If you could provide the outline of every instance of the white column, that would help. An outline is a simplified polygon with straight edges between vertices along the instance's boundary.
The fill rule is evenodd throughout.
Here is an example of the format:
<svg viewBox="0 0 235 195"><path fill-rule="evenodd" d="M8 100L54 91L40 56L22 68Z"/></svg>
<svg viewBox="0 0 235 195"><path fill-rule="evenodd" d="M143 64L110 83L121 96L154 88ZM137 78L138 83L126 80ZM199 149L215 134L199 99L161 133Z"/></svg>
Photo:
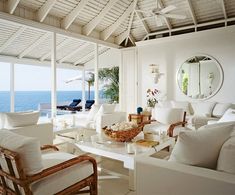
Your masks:
<svg viewBox="0 0 235 195"><path fill-rule="evenodd" d="M57 103L56 90L56 34L57 33L53 32L52 37L51 54L51 83L52 81L51 86L51 118L55 118L56 116L56 107Z"/></svg>
<svg viewBox="0 0 235 195"><path fill-rule="evenodd" d="M82 72L82 111L85 112L85 100L86 102L85 93L85 67L84 65Z"/></svg>
<svg viewBox="0 0 235 195"><path fill-rule="evenodd" d="M13 112L14 112L15 108L14 109L15 105L15 88L14 90L15 86L15 80L14 63L11 63L10 66L10 111Z"/></svg>
<svg viewBox="0 0 235 195"><path fill-rule="evenodd" d="M94 86L95 98L95 104L99 104L99 90L98 75L99 60L98 57L99 59L98 49L98 45L96 42L95 47L95 53L94 60L95 58L94 62L95 61L94 65L95 64L94 70L95 78Z"/></svg>

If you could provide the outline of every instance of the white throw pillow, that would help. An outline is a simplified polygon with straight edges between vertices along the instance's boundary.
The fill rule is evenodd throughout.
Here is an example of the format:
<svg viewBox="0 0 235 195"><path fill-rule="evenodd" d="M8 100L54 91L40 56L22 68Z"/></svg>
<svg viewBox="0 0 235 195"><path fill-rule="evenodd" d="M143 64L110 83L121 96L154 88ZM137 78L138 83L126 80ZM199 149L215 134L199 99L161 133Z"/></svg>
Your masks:
<svg viewBox="0 0 235 195"><path fill-rule="evenodd" d="M92 107L88 114L87 118L87 122L94 121L95 119L95 117L99 110L101 106L102 105L95 104L93 105L92 106Z"/></svg>
<svg viewBox="0 0 235 195"><path fill-rule="evenodd" d="M28 175L34 174L40 172L43 168L41 156L40 145L40 141L35 138L27 137L20 135L14 133L8 130L0 130L0 146L15 152L19 153L21 159L24 172Z"/></svg>
<svg viewBox="0 0 235 195"><path fill-rule="evenodd" d="M171 124L176 123L182 121L183 121L183 109L179 108L156 108L155 111L155 119L159 122L165 124Z"/></svg>
<svg viewBox="0 0 235 195"><path fill-rule="evenodd" d="M217 127L209 128L199 131L184 131L180 132L177 142L171 154L169 161L173 161L185 164L197 166L202 167L215 169L217 164L217 160L222 146L225 141L229 138L232 131L235 125L227 124L226 125Z"/></svg>
<svg viewBox="0 0 235 195"><path fill-rule="evenodd" d="M229 108L231 105L231 103L216 103L216 104L213 110L212 115L213 117L217 117L219 118L223 116L227 109L229 109Z"/></svg>
<svg viewBox="0 0 235 195"><path fill-rule="evenodd" d="M4 113L0 113L0 129L3 129L4 128L5 120Z"/></svg>
<svg viewBox="0 0 235 195"><path fill-rule="evenodd" d="M12 128L17 127L28 126L37 124L40 114L40 112L38 111L35 111L31 112L24 112L8 113L4 113L5 119L5 123L4 128Z"/></svg>
<svg viewBox="0 0 235 195"><path fill-rule="evenodd" d="M116 104L102 104L101 108L100 109L103 114L109 114L114 112L116 107Z"/></svg>
<svg viewBox="0 0 235 195"><path fill-rule="evenodd" d="M172 105L170 100L168 101L158 101L158 102L155 106L156 108L160 107L161 108L172 108Z"/></svg>
<svg viewBox="0 0 235 195"><path fill-rule="evenodd" d="M229 108L219 120L218 122L221 123L219 122L224 122L235 121L235 109Z"/></svg>
<svg viewBox="0 0 235 195"><path fill-rule="evenodd" d="M220 151L220 152L217 164L217 170L230 173L235 174L235 137L232 137L226 141L223 145Z"/></svg>
<svg viewBox="0 0 235 195"><path fill-rule="evenodd" d="M213 108L214 108L215 104L214 102L193 102L195 103L191 103L192 107L193 107L194 115L200 116L211 117Z"/></svg>
<svg viewBox="0 0 235 195"><path fill-rule="evenodd" d="M174 108L181 108L185 111L187 115L190 115L191 114L189 108L189 102L185 101L171 101L173 109Z"/></svg>

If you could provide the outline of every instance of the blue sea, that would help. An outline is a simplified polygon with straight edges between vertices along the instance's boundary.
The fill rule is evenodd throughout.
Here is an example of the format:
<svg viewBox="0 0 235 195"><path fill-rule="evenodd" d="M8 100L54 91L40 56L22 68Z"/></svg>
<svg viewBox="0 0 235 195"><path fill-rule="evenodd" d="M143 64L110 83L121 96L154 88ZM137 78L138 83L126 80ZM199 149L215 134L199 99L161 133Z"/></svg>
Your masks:
<svg viewBox="0 0 235 195"><path fill-rule="evenodd" d="M51 92L49 91L16 91L15 94L15 111L16 111L37 110L38 108L39 103L50 103L51 101ZM63 102L68 101L72 102L73 99L82 99L82 91L57 91L57 102ZM9 112L10 110L10 92L8 91L0 91L0 112ZM91 91L90 95L90 99L94 99L94 91ZM104 99L102 90L99 94L100 98ZM88 91L86 91L86 99L88 99Z"/></svg>

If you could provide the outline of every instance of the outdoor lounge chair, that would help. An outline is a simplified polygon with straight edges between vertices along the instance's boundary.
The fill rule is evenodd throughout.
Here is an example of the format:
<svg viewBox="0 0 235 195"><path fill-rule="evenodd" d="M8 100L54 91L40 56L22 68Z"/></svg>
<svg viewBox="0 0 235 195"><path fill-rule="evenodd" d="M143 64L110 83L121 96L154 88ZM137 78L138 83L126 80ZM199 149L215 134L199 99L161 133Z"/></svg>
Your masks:
<svg viewBox="0 0 235 195"><path fill-rule="evenodd" d="M57 105L57 109L66 110L75 110L78 105L81 101L81 99L74 99L72 103L68 105L58 106Z"/></svg>
<svg viewBox="0 0 235 195"><path fill-rule="evenodd" d="M86 110L90 110L92 106L95 102L94 100L86 100L85 107ZM82 106L78 106L76 107L67 109L73 111L78 111L82 110Z"/></svg>

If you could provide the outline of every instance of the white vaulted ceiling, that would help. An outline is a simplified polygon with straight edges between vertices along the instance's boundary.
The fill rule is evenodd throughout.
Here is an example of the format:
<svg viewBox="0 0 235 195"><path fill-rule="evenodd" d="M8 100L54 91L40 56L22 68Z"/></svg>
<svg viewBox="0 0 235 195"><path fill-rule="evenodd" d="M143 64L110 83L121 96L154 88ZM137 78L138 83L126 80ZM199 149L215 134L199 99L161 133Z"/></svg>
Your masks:
<svg viewBox="0 0 235 195"><path fill-rule="evenodd" d="M177 8L170 13L175 14L185 15L186 19L169 19L163 20L163 26L157 26L156 21L152 18L145 20L140 20L145 17L149 17L147 13L136 12L135 10L150 10L156 7L156 0L0 0L0 55L14 57L20 59L24 58L37 60L41 62L50 61L50 52L51 48L50 44L52 37L51 32L57 32L57 61L60 63L66 63L71 65L84 64L93 58L94 54L94 48L93 43L99 43L99 55L105 52L110 48L126 47L135 45L135 42L167 36L173 36L179 34L204 30L235 24L235 0L158 0L159 6L163 8L173 4Z"/></svg>

